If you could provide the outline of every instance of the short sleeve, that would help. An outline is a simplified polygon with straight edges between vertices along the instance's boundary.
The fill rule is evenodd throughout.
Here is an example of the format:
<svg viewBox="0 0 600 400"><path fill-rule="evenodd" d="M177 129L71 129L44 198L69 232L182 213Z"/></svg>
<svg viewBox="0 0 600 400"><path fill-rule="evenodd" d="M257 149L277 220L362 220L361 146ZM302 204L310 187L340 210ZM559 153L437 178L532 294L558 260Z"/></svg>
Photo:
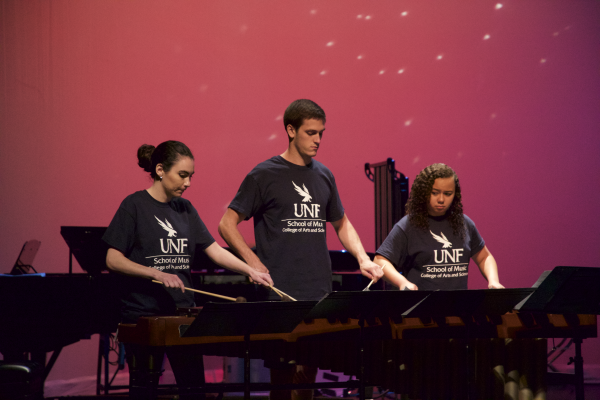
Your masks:
<svg viewBox="0 0 600 400"><path fill-rule="evenodd" d="M383 256L393 264L401 272L407 256L408 250L408 243L405 231L397 223L393 228L379 248L377 249L376 254Z"/></svg>
<svg viewBox="0 0 600 400"><path fill-rule="evenodd" d="M254 216L260 208L261 200L260 192L257 184L254 178L250 174L245 177L236 195L228 207L234 210L245 215L247 220Z"/></svg>
<svg viewBox="0 0 600 400"><path fill-rule="evenodd" d="M134 246L135 236L135 219L133 214L136 210L127 210L126 198L121 204L115 215L111 221L102 239L110 246L120 251L128 258Z"/></svg>
<svg viewBox="0 0 600 400"><path fill-rule="evenodd" d="M464 217L465 221L466 228L468 232L469 236L469 240L471 252L471 256L475 255L484 248L485 242L478 231L474 223L470 218L465 215Z"/></svg>
<svg viewBox="0 0 600 400"><path fill-rule="evenodd" d="M204 250L210 246L215 240L210 233L194 207L190 203L191 211L191 234L197 244L197 250Z"/></svg>
<svg viewBox="0 0 600 400"><path fill-rule="evenodd" d="M331 174L331 182L332 184L330 198L327 207L326 216L327 214L327 222L334 222L340 220L344 215L344 209L338 192L336 183L335 178Z"/></svg>

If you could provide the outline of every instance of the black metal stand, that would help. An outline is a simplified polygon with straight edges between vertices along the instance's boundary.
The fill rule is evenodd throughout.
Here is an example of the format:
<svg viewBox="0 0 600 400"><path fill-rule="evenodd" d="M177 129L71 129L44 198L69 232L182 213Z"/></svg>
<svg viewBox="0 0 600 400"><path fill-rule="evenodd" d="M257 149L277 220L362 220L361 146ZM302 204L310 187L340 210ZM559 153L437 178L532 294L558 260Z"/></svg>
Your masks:
<svg viewBox="0 0 600 400"><path fill-rule="evenodd" d="M419 303L403 314L406 317L416 317L426 320L436 320L441 327L440 331L435 333L441 337L461 338L465 340L465 346L466 357L464 366L466 374L467 399L476 399L475 384L477 371L474 367L476 354L471 345L473 339L478 337L475 325L475 320L481 320L488 316L492 317L501 315L513 310L514 306L531 294L536 289L528 288L523 289L511 289L495 290L491 289L477 290L437 291L431 293ZM465 326L456 328L444 327L445 317L460 316ZM444 331L453 333L447 335Z"/></svg>
<svg viewBox="0 0 600 400"><path fill-rule="evenodd" d="M317 302L313 301L300 301L296 302L267 302L245 303L207 303L190 326L182 333L182 337L215 336L244 336L244 399L249 400L251 388L250 377L250 335L265 333L288 333L293 331L302 321ZM235 385L223 385L224 389Z"/></svg>
<svg viewBox="0 0 600 400"><path fill-rule="evenodd" d="M359 399L365 400L365 383L364 352L364 341L363 332L365 324L364 318L360 318L359 321L360 330L359 333L359 338L358 361L358 375L357 377L359 381Z"/></svg>
<svg viewBox="0 0 600 400"><path fill-rule="evenodd" d="M333 292L326 296L318 303L313 301L295 302L224 303L207 303L190 326L182 330L181 337L214 336L244 336L244 385L234 384L210 385L211 390L231 390L243 388L245 399L249 399L251 390L271 389L276 390L325 388L358 388L360 400L366 397L365 369L365 338L369 328L365 327L366 321L380 318L386 321L390 318L397 320L402 318L401 313L427 297L432 292L404 291L372 291L368 292ZM339 320L358 319L360 328L358 334L358 382L354 381L330 383L300 384L262 384L250 382L250 335L264 333L290 333L304 319L326 318L330 320Z"/></svg>
<svg viewBox="0 0 600 400"><path fill-rule="evenodd" d="M107 334L100 334L99 337L98 363L97 366L97 376L96 395L100 395L103 387L104 390L104 394L108 394L109 389L108 386L108 370L109 364L108 360L109 354L109 347ZM104 387L102 384L102 369L103 359L104 361L104 374L105 380Z"/></svg>
<svg viewBox="0 0 600 400"><path fill-rule="evenodd" d="M464 316L468 317L477 316L484 316L501 315L506 313L512 311L515 305L532 293L536 289L530 288L521 288L517 289L504 289L500 290L494 289L472 290L434 291L425 299L407 312L403 314L405 317L436 318L454 316Z"/></svg>
<svg viewBox="0 0 600 400"><path fill-rule="evenodd" d="M250 346L249 348L250 340L250 336L247 332L244 336L245 349L244 356L244 398L249 400L250 396Z"/></svg>
<svg viewBox="0 0 600 400"><path fill-rule="evenodd" d="M385 239L395 223L399 221L405 214L405 206L407 202L409 190L408 185L408 179L401 173L395 169L395 162L392 158L388 158L385 162L371 164L365 163L365 172L368 179L374 182L375 204L375 227L376 239L375 248L378 248Z"/></svg>
<svg viewBox="0 0 600 400"><path fill-rule="evenodd" d="M550 273L544 272L538 281L539 285L536 290L517 308L521 311L538 312L552 314L600 314L600 275L600 268L586 267L577 267L557 266ZM582 338L573 338L576 350L576 354L573 360L575 371L574 382L577 400L584 400L583 358L581 352Z"/></svg>
<svg viewBox="0 0 600 400"><path fill-rule="evenodd" d="M109 360L110 348L110 338L111 334L101 333L99 336L98 359L97 366L96 395L100 395L102 394L108 395L111 389L112 390L128 389L128 386L118 385L112 385L112 383L119 371L124 370L124 349L122 344L119 346L118 363L117 369L111 378L109 377L110 373L109 368L110 364ZM104 374L104 384L102 381L102 377Z"/></svg>
<svg viewBox="0 0 600 400"><path fill-rule="evenodd" d="M386 161L372 164L366 163L364 167L367 178L374 182L375 230L375 249L379 248L393 227L405 214L405 207L408 200L409 190L409 182L407 177L395 169L395 161L389 157ZM387 283L382 279L383 290L387 289Z"/></svg>
<svg viewBox="0 0 600 400"><path fill-rule="evenodd" d="M576 338L572 341L575 343L576 354L574 360L575 380L576 396L576 400L584 400L584 386L583 363L583 359L581 349L581 345L583 341L581 338Z"/></svg>
<svg viewBox="0 0 600 400"><path fill-rule="evenodd" d="M339 320L358 319L359 323L357 360L358 364L357 380L358 378L359 399L365 400L367 391L365 380L365 339L369 328L365 327L365 322L374 320L378 318L382 321L398 321L402 319L402 313L429 296L433 292L421 291L361 291L357 292L333 292L325 297L312 309L307 318L311 319L326 318L332 321Z"/></svg>

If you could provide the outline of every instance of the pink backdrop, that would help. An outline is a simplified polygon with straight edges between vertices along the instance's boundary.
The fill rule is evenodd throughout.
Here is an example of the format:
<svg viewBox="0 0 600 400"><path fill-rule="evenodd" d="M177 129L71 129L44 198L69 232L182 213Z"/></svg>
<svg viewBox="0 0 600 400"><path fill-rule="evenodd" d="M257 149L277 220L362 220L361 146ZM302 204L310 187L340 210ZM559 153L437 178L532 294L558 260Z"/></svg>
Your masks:
<svg viewBox="0 0 600 400"><path fill-rule="evenodd" d="M368 251L374 251L373 185L362 172L364 163L394 158L398 169L412 180L423 167L437 161L452 165L462 180L466 213L473 218L500 266L501 282L508 287L530 287L541 273L558 265L599 266L600 178L600 4L596 1L368 1L95 1L1 1L1 126L0 273L8 273L24 241L35 238L43 242L34 264L40 272L68 272L68 249L59 233L61 225L107 226L123 197L151 184L136 163L137 146L176 138L188 144L196 156L196 176L187 194L216 238L218 222L246 173L257 163L284 151L287 141L282 122L284 108L296 98L312 98L327 111L327 129L317 158L334 172L344 204ZM49 379L62 379L94 373L96 341L92 339L66 348ZM586 365L600 364L600 346L595 338L584 343ZM470 288L486 287L475 267L470 278ZM331 249L341 248L334 234L329 239ZM252 235L251 223L241 228L248 237Z"/></svg>

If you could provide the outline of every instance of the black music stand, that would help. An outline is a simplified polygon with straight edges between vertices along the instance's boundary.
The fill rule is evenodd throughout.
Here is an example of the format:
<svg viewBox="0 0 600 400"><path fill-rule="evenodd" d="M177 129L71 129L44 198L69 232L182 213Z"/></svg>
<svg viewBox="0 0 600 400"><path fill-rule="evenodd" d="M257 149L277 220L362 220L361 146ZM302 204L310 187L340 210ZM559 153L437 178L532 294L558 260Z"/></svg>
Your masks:
<svg viewBox="0 0 600 400"><path fill-rule="evenodd" d="M395 321L401 321L404 312L423 300L433 292L425 291L372 291L345 291L333 292L324 297L311 311L307 316L308 319L323 318L345 320L350 319L363 319L368 321L375 318L379 318L383 322L388 317Z"/></svg>
<svg viewBox="0 0 600 400"><path fill-rule="evenodd" d="M374 321L377 317L384 325L390 318L395 322L402 319L402 313L428 296L432 292L420 291L359 291L355 292L333 292L325 296L307 315L307 319L326 318L331 321L339 320L358 319L359 323L358 377L359 383L359 398L364 400L366 393L364 378L364 351L365 321Z"/></svg>
<svg viewBox="0 0 600 400"><path fill-rule="evenodd" d="M438 291L430 292L430 295L404 314L405 317L416 317L427 321L431 319L435 320L442 329L433 331L434 337L451 337L469 340L477 336L471 334L477 329L494 331L493 325L484 323L479 326L474 321L479 317L485 316L496 317L513 310L516 305L530 294L534 289L527 288L523 289L495 289L473 290ZM466 355L465 377L467 385L469 398L474 398L472 393L475 377L469 360L473 360L472 346L465 347ZM464 327L445 327L445 317L456 316L461 317L464 323ZM423 339L423 332L418 332L419 337Z"/></svg>
<svg viewBox="0 0 600 400"><path fill-rule="evenodd" d="M102 239L107 227L101 227L61 226L61 234L69 248L69 273L72 274L72 257L75 256L75 258L83 270L87 272L91 275L98 275L102 271L107 269L106 264L106 257L108 246Z"/></svg>
<svg viewBox="0 0 600 400"><path fill-rule="evenodd" d="M444 318L448 316L456 316L465 317L471 315L483 300L484 296L483 290L456 290L454 291L436 291L430 292L430 295L421 302L417 304L412 308L406 311L403 315L405 317L415 317L423 319L440 318Z"/></svg>
<svg viewBox="0 0 600 400"><path fill-rule="evenodd" d="M37 240L30 240L25 242L17 259L9 275L20 275L31 274L33 269L33 273L38 273L33 266L33 262L41 244L41 242Z"/></svg>
<svg viewBox="0 0 600 400"><path fill-rule="evenodd" d="M473 315L478 316L482 315L491 316L497 316L505 314L514 310L517 304L530 295L535 291L535 288L516 288L512 289L488 289L482 290L484 293L484 297L478 307L473 311Z"/></svg>
<svg viewBox="0 0 600 400"><path fill-rule="evenodd" d="M418 317L425 323L436 321L440 329L422 332L413 332L420 337L424 335L434 335L430 338L450 337L470 339L476 331L475 337L493 337L496 333L495 325L502 324L500 316L514 310L517 304L531 294L536 289L530 288L521 288L517 289L493 289L473 290L431 291L429 296L409 310L403 313L403 317ZM460 317L464 321L464 326L452 327L447 327L445 318L452 316ZM412 332L404 332L410 336Z"/></svg>
<svg viewBox="0 0 600 400"><path fill-rule="evenodd" d="M302 321L317 302L313 301L281 302L272 302L232 303L216 303L210 302L205 305L191 325L180 327L180 333L182 337L214 336L244 336L245 349L244 358L244 396L245 400L250 400L250 362L249 347L251 334L278 333L288 333L293 331Z"/></svg>
<svg viewBox="0 0 600 400"><path fill-rule="evenodd" d="M517 289L493 289L473 290L433 291L428 297L414 307L403 314L405 317L436 318L455 316L467 318L474 316L486 315L491 316L504 314L513 310L517 304L533 292L536 289L530 288L521 288Z"/></svg>
<svg viewBox="0 0 600 400"><path fill-rule="evenodd" d="M563 314L567 316L575 314L600 314L600 268L594 267L577 267L557 266L549 273L545 271L540 278L539 286L531 296L518 307L519 311L548 314ZM584 400L583 360L581 350L582 338L574 337L576 354L573 360L575 372L574 376L577 400Z"/></svg>
<svg viewBox="0 0 600 400"><path fill-rule="evenodd" d="M600 268L594 267L575 267L557 266L550 273L544 272L542 276L546 275L535 291L519 308L520 311L538 312L554 314L600 314Z"/></svg>

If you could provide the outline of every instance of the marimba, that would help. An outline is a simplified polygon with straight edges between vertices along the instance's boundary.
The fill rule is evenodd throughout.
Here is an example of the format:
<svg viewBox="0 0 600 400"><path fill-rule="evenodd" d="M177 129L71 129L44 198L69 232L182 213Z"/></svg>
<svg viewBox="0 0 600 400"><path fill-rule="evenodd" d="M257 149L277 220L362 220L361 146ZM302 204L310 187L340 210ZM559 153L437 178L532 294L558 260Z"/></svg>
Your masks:
<svg viewBox="0 0 600 400"><path fill-rule="evenodd" d="M294 362L361 377L360 384L370 386L380 386L418 398L517 398L520 384L534 398L542 398L545 392L546 354L546 338L563 337L583 339L597 336L597 315L559 315L535 313L511 313L488 317L403 318L399 320L391 318L355 319L336 320L323 318L304 320L288 333L266 333L231 336L209 336L185 337L185 330L194 323L198 309L187 309L185 315L180 316L140 318L137 324L120 324L119 339L122 343L132 343L150 348L174 346L192 346L199 354L262 359L266 362ZM338 387L357 387L357 380L336 385ZM264 390L269 384L248 384L255 390ZM224 390L224 386L210 388L207 384L206 391ZM242 303L227 306L244 307Z"/></svg>

